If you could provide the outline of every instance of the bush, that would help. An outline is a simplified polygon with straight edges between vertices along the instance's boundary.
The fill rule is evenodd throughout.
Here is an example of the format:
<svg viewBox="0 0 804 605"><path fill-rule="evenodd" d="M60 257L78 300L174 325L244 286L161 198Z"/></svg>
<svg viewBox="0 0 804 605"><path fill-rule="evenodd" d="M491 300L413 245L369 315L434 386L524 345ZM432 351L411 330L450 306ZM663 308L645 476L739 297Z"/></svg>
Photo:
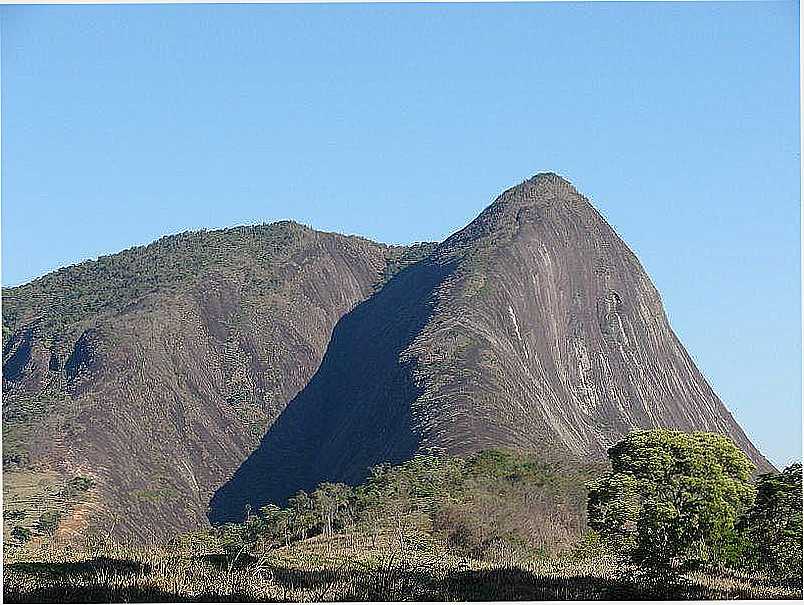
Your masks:
<svg viewBox="0 0 804 605"><path fill-rule="evenodd" d="M489 539L488 532L483 524L478 520L477 515L471 514L464 506L453 505L444 507L433 515L433 529L441 533L447 546L458 551L462 554L474 557L481 557Z"/></svg>
<svg viewBox="0 0 804 605"><path fill-rule="evenodd" d="M63 491L64 497L68 499L72 498L81 493L83 493L91 489L95 484L94 480L90 478L81 476L75 476L68 481Z"/></svg>
<svg viewBox="0 0 804 605"><path fill-rule="evenodd" d="M56 510L49 510L42 514L37 521L35 528L37 531L48 535L55 533L61 519L61 513Z"/></svg>

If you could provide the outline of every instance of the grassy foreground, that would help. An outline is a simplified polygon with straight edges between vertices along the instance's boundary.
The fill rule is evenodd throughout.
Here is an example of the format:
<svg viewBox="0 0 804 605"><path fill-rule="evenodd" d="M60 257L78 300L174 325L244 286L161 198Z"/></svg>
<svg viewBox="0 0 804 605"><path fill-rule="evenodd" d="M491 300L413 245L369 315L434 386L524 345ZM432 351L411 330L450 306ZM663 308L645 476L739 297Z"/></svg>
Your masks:
<svg viewBox="0 0 804 605"><path fill-rule="evenodd" d="M78 602L275 601L280 602L365 601L638 600L687 599L802 599L800 567L736 566L716 558L703 559L694 566L636 566L629 550L618 549L586 529L587 484L595 469L560 467L540 461L536 454L506 450L488 450L463 458L419 456L398 466L379 465L361 486L322 483L311 493L299 492L282 507L270 503L246 515L245 520L201 529L147 546L141 538L125 545L103 533L72 537L40 522L27 532L15 525L5 536L4 602ZM792 552L800 529L793 529L793 541L774 541ZM775 527L783 517L776 516L758 529ZM776 498L774 511L786 502Z"/></svg>
<svg viewBox="0 0 804 605"><path fill-rule="evenodd" d="M674 579L656 579L610 558L575 554L537 558L505 545L479 559L457 556L426 533L408 533L401 539L391 533L320 536L268 551L262 557L242 556L235 561L224 553L189 544L137 547L108 542L85 547L40 546L7 557L4 572L4 602L160 602L183 601L340 601L415 600L419 601L663 599L801 599L801 587L744 575L693 572Z"/></svg>

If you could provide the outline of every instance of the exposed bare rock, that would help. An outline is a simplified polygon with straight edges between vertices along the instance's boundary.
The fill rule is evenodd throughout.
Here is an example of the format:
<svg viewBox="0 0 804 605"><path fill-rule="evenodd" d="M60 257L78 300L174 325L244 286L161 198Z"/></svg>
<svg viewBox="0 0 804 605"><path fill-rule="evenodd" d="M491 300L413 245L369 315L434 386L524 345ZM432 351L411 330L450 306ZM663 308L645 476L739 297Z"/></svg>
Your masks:
<svg viewBox="0 0 804 605"><path fill-rule="evenodd" d="M489 447L512 446L543 452L544 457L572 462L602 459L607 447L633 428L661 426L718 431L732 437L762 469L768 466L701 375L668 324L658 293L633 254L591 205L570 184L553 174L541 174L505 192L473 222L441 244L391 247L358 238L318 232L291 222L169 236L153 244L57 271L31 283L3 291L3 395L4 464L7 472L56 472L63 481L77 475L93 478L92 503L79 506L81 531L113 527L114 533L148 538L242 516L245 507L281 500L322 480L357 482L378 462L400 462L419 452L466 453Z"/></svg>
<svg viewBox="0 0 804 605"><path fill-rule="evenodd" d="M97 482L103 500L89 524L114 528L115 533L149 538L157 534L188 529L207 523L207 505L214 491L238 468L286 405L309 381L325 352L334 324L385 279L389 264L398 264L408 250L375 244L360 238L321 233L288 222L201 234L182 234L139 249L65 270L28 285L3 292L11 335L4 348L4 424L7 471L19 467L57 469L66 476L81 472ZM69 286L99 300L93 307L71 308L62 302ZM157 281L158 288L142 290L142 281ZM186 266L171 267L175 255Z"/></svg>
<svg viewBox="0 0 804 605"><path fill-rule="evenodd" d="M445 241L427 258L399 273L380 292L340 320L318 373L269 430L258 449L213 499L211 513L213 520L238 518L245 506L283 500L300 488L309 489L322 480L359 482L372 464L405 459L418 452L437 451L461 454L490 447L511 446L544 452L545 457L583 460L603 458L607 448L632 429L660 426L715 431L730 435L763 469L769 466L713 392L671 330L657 291L633 254L600 215L568 182L553 174L541 174L505 192L471 224Z"/></svg>

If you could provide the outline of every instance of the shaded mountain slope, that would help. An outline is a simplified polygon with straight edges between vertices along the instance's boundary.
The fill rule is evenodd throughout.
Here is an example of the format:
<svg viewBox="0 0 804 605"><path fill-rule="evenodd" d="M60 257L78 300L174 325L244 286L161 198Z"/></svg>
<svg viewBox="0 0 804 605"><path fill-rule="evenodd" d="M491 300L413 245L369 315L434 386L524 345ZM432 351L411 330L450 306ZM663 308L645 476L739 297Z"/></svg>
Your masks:
<svg viewBox="0 0 804 605"><path fill-rule="evenodd" d="M569 183L553 174L541 174L505 192L472 223L437 247L429 256L394 276L383 290L340 320L317 375L288 406L254 453L211 501L212 520L238 519L247 503L253 507L269 501L281 502L299 488L309 489L321 481L361 481L370 466L385 461L397 462L418 452L461 454L492 447L508 446L543 452L547 458L571 460L601 459L609 446L632 428L661 426L714 431L730 435L762 469L769 467L703 378L669 326L658 293L634 255L599 214Z"/></svg>
<svg viewBox="0 0 804 605"><path fill-rule="evenodd" d="M409 404L422 394L412 378L412 370L400 357L426 324L435 303L435 290L450 272L450 267L424 261L405 268L378 293L358 306L338 322L320 368L310 382L293 400L265 436L259 449L253 453L211 503L211 520L218 521L240 518L246 505L254 507L268 501L282 502L299 489L311 490L320 480L331 479L353 483L364 479L369 466L382 462L398 463L409 459L418 451L421 440Z"/></svg>
<svg viewBox="0 0 804 605"><path fill-rule="evenodd" d="M206 508L213 491L237 469L287 403L303 388L318 367L337 321L418 253L416 248L389 247L358 238L317 232L291 222L171 236L148 246L68 268L21 287L4 290L3 412L5 469L11 474L18 470L56 471L64 479L84 475L95 482L81 528L111 526L116 533L150 538L151 532L178 531L206 523Z"/></svg>
<svg viewBox="0 0 804 605"><path fill-rule="evenodd" d="M325 480L359 482L374 463L403 461L418 453L464 454L497 447L515 447L567 465L602 459L607 447L633 428L660 426L717 431L731 436L763 469L769 467L706 382L670 328L657 291L633 254L592 206L570 184L553 174L541 174L507 191L468 226L440 244L389 247L360 238L318 232L291 222L170 236L149 245L57 271L23 286L3 290L3 432L5 489L22 489L9 502L56 502L60 534L110 527L113 533L148 538L242 516L245 506L277 501ZM69 485L85 486L81 494L57 502ZM42 520L21 509L22 525L33 526Z"/></svg>

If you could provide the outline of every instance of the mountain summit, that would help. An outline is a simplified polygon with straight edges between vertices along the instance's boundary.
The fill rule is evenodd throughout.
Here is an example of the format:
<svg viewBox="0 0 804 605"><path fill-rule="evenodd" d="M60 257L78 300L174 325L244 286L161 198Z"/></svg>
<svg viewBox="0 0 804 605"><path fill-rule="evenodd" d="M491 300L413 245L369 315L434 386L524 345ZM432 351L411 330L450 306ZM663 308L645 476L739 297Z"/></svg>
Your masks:
<svg viewBox="0 0 804 605"><path fill-rule="evenodd" d="M310 489L322 481L358 482L371 466L385 461L399 462L421 452L467 453L500 445L538 451L548 458L581 461L603 458L608 447L632 429L663 426L726 433L760 465L768 466L701 375L670 328L657 291L631 251L585 198L562 177L546 172L504 192L470 224L434 249L430 255L399 273L385 288L339 321L321 365L313 379L286 408L256 450L212 500L211 516L215 521L240 517L245 506L283 500L300 488Z"/></svg>
<svg viewBox="0 0 804 605"><path fill-rule="evenodd" d="M3 405L6 477L39 472L55 485L79 474L94 479L93 500L65 512L65 525L80 530L118 517L116 532L142 535L145 527L176 532L206 522L241 518L243 511L328 481L358 482L378 462L400 462L422 452L460 454L501 446L538 451L546 458L573 464L602 459L608 447L632 429L654 427L706 430L728 435L762 468L770 468L712 390L670 328L657 291L632 252L594 208L570 183L553 173L542 173L504 192L470 224L441 243L396 248L287 223L172 236L147 246L61 270L23 286L4 290Z"/></svg>

